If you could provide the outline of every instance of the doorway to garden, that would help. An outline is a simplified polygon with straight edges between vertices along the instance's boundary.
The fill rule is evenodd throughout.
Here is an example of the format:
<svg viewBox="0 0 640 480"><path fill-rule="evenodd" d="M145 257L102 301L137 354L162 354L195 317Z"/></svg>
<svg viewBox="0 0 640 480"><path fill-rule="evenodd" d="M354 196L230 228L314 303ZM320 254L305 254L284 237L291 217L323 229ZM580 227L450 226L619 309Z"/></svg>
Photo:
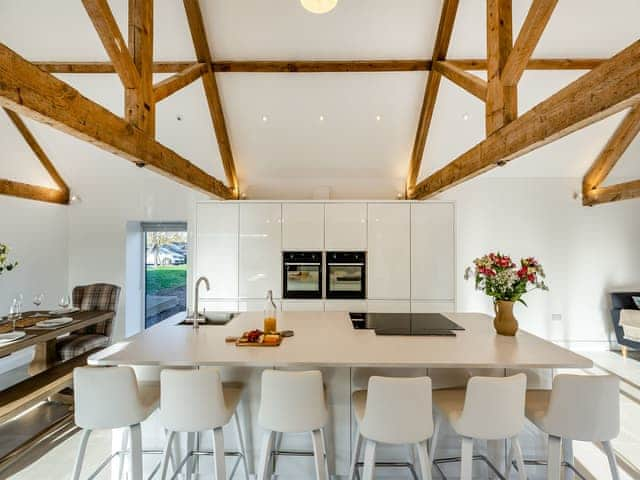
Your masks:
<svg viewBox="0 0 640 480"><path fill-rule="evenodd" d="M147 328L174 315L186 311L187 267L187 224L182 222L173 223L142 223L144 250L144 327Z"/></svg>

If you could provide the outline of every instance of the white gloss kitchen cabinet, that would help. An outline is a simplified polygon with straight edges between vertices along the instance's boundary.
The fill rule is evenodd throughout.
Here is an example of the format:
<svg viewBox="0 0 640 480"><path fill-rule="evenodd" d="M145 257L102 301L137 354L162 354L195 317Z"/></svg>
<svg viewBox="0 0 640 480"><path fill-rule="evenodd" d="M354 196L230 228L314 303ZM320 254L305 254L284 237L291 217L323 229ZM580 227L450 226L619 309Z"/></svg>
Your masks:
<svg viewBox="0 0 640 480"><path fill-rule="evenodd" d="M367 262L368 298L379 300L409 300L411 292L410 284L411 280L411 250L410 245L411 219L410 204L404 202L368 204L368 247Z"/></svg>
<svg viewBox="0 0 640 480"><path fill-rule="evenodd" d="M325 206L325 251L365 251L367 248L367 203L327 203Z"/></svg>
<svg viewBox="0 0 640 480"><path fill-rule="evenodd" d="M324 250L324 211L325 205L322 203L282 203L282 210L283 221L282 230L282 247L283 251L320 251Z"/></svg>
<svg viewBox="0 0 640 480"><path fill-rule="evenodd" d="M282 263L281 255L282 243L281 225L282 211L282 203L241 203L239 213L239 298L244 299L264 299L268 290L272 290L274 298L280 298L282 289L281 273Z"/></svg>
<svg viewBox="0 0 640 480"><path fill-rule="evenodd" d="M203 286L200 290L200 297L207 299L238 299L238 239L239 203L198 203L196 219L195 279L201 276L208 277L211 290L207 291Z"/></svg>
<svg viewBox="0 0 640 480"><path fill-rule="evenodd" d="M455 255L454 205L449 203L412 203L411 209L411 300L425 300L439 302L454 302L455 294L455 281L454 277ZM427 304L417 308L428 308Z"/></svg>

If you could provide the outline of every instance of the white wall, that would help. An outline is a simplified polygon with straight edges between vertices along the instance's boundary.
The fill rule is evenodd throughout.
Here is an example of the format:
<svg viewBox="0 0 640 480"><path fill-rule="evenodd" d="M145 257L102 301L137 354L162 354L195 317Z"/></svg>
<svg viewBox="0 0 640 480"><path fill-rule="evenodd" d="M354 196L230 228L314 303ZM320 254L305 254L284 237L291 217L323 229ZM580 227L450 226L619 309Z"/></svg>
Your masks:
<svg viewBox="0 0 640 480"><path fill-rule="evenodd" d="M41 293L46 294L42 308L52 308L56 306L60 297L68 292L68 210L63 206L4 196L0 196L0 242L8 245L11 250L10 259L19 261L19 266L10 272L6 272L0 275L0 316L6 315L14 297L21 293L24 298L24 310L33 309L32 299L34 295ZM33 349L27 349L0 360L0 373L12 369L30 361Z"/></svg>
<svg viewBox="0 0 640 480"><path fill-rule="evenodd" d="M457 297L459 311L483 311L491 314L491 302L481 293L474 290L472 282L463 280L464 269L477 257L490 251L500 250L515 257L536 256L546 268L550 292L534 292L525 298L530 307L516 306L516 314L523 328L551 339L578 342L605 341L611 332L607 292L614 290L640 287L640 201L634 200L591 207L583 207L580 201L572 198L572 193L580 188L580 181L576 179L495 179L478 178L442 195L443 199L451 199L457 201ZM552 321L552 314L562 314L562 321ZM582 348L595 348L593 344L585 343Z"/></svg>

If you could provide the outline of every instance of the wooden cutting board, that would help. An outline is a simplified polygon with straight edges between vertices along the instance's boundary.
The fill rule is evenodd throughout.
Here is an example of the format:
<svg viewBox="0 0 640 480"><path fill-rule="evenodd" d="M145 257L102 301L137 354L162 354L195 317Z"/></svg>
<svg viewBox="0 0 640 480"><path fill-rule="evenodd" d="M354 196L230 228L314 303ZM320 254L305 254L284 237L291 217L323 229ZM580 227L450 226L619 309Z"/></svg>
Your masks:
<svg viewBox="0 0 640 480"><path fill-rule="evenodd" d="M278 334L277 342L262 343L252 342L248 342L247 337L243 336L236 340L235 344L239 347L275 347L279 346L282 342L282 336Z"/></svg>

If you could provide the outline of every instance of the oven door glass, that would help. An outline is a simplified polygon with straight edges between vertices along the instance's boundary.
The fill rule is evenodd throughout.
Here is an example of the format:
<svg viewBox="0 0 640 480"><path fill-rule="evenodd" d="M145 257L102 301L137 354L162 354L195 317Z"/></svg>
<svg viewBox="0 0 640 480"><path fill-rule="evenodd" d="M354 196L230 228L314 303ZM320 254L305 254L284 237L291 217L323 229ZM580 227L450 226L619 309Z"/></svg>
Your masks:
<svg viewBox="0 0 640 480"><path fill-rule="evenodd" d="M286 265L286 295L289 297L310 298L315 298L321 295L321 290L320 265Z"/></svg>
<svg viewBox="0 0 640 480"><path fill-rule="evenodd" d="M347 298L364 298L364 290L363 273L364 269L362 265L328 265L328 296L331 296Z"/></svg>

